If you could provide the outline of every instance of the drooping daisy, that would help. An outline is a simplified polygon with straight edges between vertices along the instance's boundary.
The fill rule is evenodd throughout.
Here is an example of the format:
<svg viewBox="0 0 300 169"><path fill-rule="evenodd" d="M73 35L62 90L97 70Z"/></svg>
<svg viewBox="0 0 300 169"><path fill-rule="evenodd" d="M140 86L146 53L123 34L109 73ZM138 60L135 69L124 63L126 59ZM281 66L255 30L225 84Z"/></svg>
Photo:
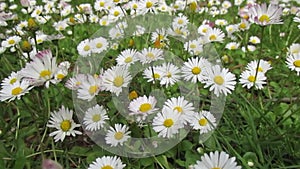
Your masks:
<svg viewBox="0 0 300 169"><path fill-rule="evenodd" d="M256 73L256 70L246 70L242 72L241 75L239 82L242 84L242 87L247 87L249 89L255 85L256 90L257 89L261 89L263 88L263 84L266 84L266 82L265 80L267 79L264 73L259 71L259 72Z"/></svg>
<svg viewBox="0 0 300 169"><path fill-rule="evenodd" d="M266 73L268 70L272 69L271 64L268 62L264 60L260 60L259 62L259 66L258 63L258 62L259 61L255 60L247 64L246 69L249 70L256 70L254 71L258 70L258 72ZM258 69L257 67L258 65Z"/></svg>
<svg viewBox="0 0 300 169"><path fill-rule="evenodd" d="M162 75L160 80L160 84L162 85L166 85L166 87L174 85L175 83L179 81L181 77L180 73L180 69L176 66L171 63L164 63L163 65L158 68L158 72L160 72L162 73L158 73Z"/></svg>
<svg viewBox="0 0 300 169"><path fill-rule="evenodd" d="M216 120L213 114L208 111L203 110L198 113L194 114L195 115L191 118L191 122L190 123L194 130L200 130L200 134L208 133L209 131L213 130L216 126Z"/></svg>
<svg viewBox="0 0 300 169"><path fill-rule="evenodd" d="M300 53L299 53L292 55L288 55L286 62L287 65L289 69L293 70L291 71L296 71L298 76L300 75Z"/></svg>
<svg viewBox="0 0 300 169"><path fill-rule="evenodd" d="M221 94L224 94L225 96L233 91L235 87L236 81L235 75L230 72L229 71L227 68L222 68L218 65L216 65L206 69L205 74L205 81L204 79L205 87L204 85L205 88L210 87L209 91L213 91L213 92L217 97Z"/></svg>
<svg viewBox="0 0 300 169"><path fill-rule="evenodd" d="M52 56L51 50L45 50L36 54L32 61L26 64L25 68L24 68L20 71L20 75L27 80L31 81L33 86L34 85L41 85L45 83L45 87L49 87L49 83L50 81L54 76L57 70L56 58Z"/></svg>
<svg viewBox="0 0 300 169"><path fill-rule="evenodd" d="M163 50L155 48L148 47L150 48L144 48L137 56L139 60L142 64L145 64L150 63L157 60L162 60L163 58Z"/></svg>
<svg viewBox="0 0 300 169"><path fill-rule="evenodd" d="M193 106L193 104L189 102L183 97L178 96L180 97L176 97L178 98L173 97L169 99L165 102L165 106L168 107L176 112L180 114L180 119L184 125L185 124L189 121L191 116L193 116L195 109Z"/></svg>
<svg viewBox="0 0 300 169"><path fill-rule="evenodd" d="M114 127L110 127L110 128L107 133L105 139L107 144L112 145L110 146L114 147L118 145L122 145L121 146L130 138L130 135L128 135L132 132L128 130L130 129L125 125L119 124L115 124Z"/></svg>
<svg viewBox="0 0 300 169"><path fill-rule="evenodd" d="M90 41L90 45L91 47L92 53L100 53L108 48L108 44L109 45L107 40L106 39L102 37L98 37L98 38L93 39Z"/></svg>
<svg viewBox="0 0 300 169"><path fill-rule="evenodd" d="M238 49L240 44L236 42L231 42L227 44L226 44L225 48L230 50L234 50Z"/></svg>
<svg viewBox="0 0 300 169"><path fill-rule="evenodd" d="M207 33L205 35L205 39L209 42L223 42L223 41L225 37L225 35L221 29L217 28L210 28L212 29L208 29Z"/></svg>
<svg viewBox="0 0 300 169"><path fill-rule="evenodd" d="M112 156L104 156L100 158L99 157L89 165L88 169L123 169L126 165L127 164L123 164L120 158L116 156L110 157Z"/></svg>
<svg viewBox="0 0 300 169"><path fill-rule="evenodd" d="M83 124L86 126L85 129L91 131L95 131L99 130L103 127L106 122L105 121L109 119L107 115L107 113L103 106L99 106L97 103L97 105L87 110L83 119Z"/></svg>
<svg viewBox="0 0 300 169"><path fill-rule="evenodd" d="M282 14L282 8L275 4L269 4L268 7L266 3L264 3L260 5L258 4L253 5L249 10L249 21L253 23L255 23L259 25L264 26L272 24L280 24L282 23L280 18Z"/></svg>
<svg viewBox="0 0 300 169"><path fill-rule="evenodd" d="M0 99L2 102L8 100L9 102L16 99L16 98L19 99L24 95L30 91L33 87L31 86L30 88L30 83L28 81L24 80L21 81L17 80L16 81L9 85L4 85L0 91ZM13 79L12 81L14 81Z"/></svg>
<svg viewBox="0 0 300 169"><path fill-rule="evenodd" d="M180 128L181 128L184 126L181 120L180 119L180 115L177 111L172 109L168 107L163 107L162 112L158 113L154 118L152 123L154 131L156 131L157 132L159 137L170 138L174 137L174 135L178 133Z"/></svg>
<svg viewBox="0 0 300 169"><path fill-rule="evenodd" d="M206 152L201 158L201 161L197 161L197 163L190 168L194 169L241 169L241 166L237 166L237 164L234 157L229 158L229 155L223 151L219 153L220 152L216 151L214 152L210 152L209 156Z"/></svg>
<svg viewBox="0 0 300 169"><path fill-rule="evenodd" d="M155 67L150 67L143 71L145 72L143 72L144 78L148 79L147 82L152 82L154 83L156 81L160 81L162 77L162 73L160 70L159 72L160 66L153 66Z"/></svg>
<svg viewBox="0 0 300 169"><path fill-rule="evenodd" d="M97 75L91 76L93 75L87 74L85 81L82 81L77 91L77 95L79 99L88 100L86 101L91 101L99 92L101 88L100 87L102 82L101 81L101 76Z"/></svg>
<svg viewBox="0 0 300 169"><path fill-rule="evenodd" d="M134 49L126 49L124 50L118 55L116 59L117 63L117 65L124 65L128 66L132 64L138 60L137 58L138 52Z"/></svg>
<svg viewBox="0 0 300 169"><path fill-rule="evenodd" d="M135 116L137 121L141 121L146 119L148 115L153 113L159 109L155 108L157 101L155 97L151 96L148 97L144 95L145 96L139 97L130 102L129 106L128 107L130 111L129 115L133 115Z"/></svg>
<svg viewBox="0 0 300 169"><path fill-rule="evenodd" d="M115 66L107 70L103 73L103 86L104 90L109 91L112 93L114 93L118 96L122 91L122 87L123 88L127 87L132 78L129 72L128 67L124 66Z"/></svg>
<svg viewBox="0 0 300 169"><path fill-rule="evenodd" d="M68 109L63 106L57 111L51 112L51 116L47 125L47 127L54 128L58 130L53 132L48 136L54 136L55 142L64 140L66 136L70 136L71 134L74 138L76 135L80 135L82 134L80 131L74 130L76 127L80 127L80 124L76 124L73 120L73 111Z"/></svg>
<svg viewBox="0 0 300 169"><path fill-rule="evenodd" d="M203 71L206 67L210 67L211 64L210 63L208 60L202 57L196 57L192 58L189 58L187 62L186 61L181 69L182 71L182 76L184 79L185 80L190 81L193 83L199 82L203 83L204 76L203 75Z"/></svg>
<svg viewBox="0 0 300 169"><path fill-rule="evenodd" d="M91 43L89 39L86 39L82 41L78 44L77 49L77 50L79 54L80 55L84 57L91 55L92 51L92 47Z"/></svg>

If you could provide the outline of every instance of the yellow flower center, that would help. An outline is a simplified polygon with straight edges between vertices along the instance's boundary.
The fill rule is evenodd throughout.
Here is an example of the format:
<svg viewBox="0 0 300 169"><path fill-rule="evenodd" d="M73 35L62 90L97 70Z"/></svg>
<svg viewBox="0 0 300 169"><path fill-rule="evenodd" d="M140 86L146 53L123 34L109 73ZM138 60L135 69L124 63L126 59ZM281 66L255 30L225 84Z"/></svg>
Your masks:
<svg viewBox="0 0 300 169"><path fill-rule="evenodd" d="M70 127L71 129L71 124L70 120L65 120L63 121L62 121L60 126L62 130L62 131L66 132L69 131Z"/></svg>
<svg viewBox="0 0 300 169"><path fill-rule="evenodd" d="M268 15L264 14L260 16L259 19L260 22L268 22L266 23L270 22L270 19Z"/></svg>
<svg viewBox="0 0 300 169"><path fill-rule="evenodd" d="M212 34L214 35L210 35L209 40L213 41L217 39L216 35Z"/></svg>
<svg viewBox="0 0 300 169"><path fill-rule="evenodd" d="M190 48L193 49L197 48L196 47L196 45L194 44L190 44Z"/></svg>
<svg viewBox="0 0 300 169"><path fill-rule="evenodd" d="M130 56L125 59L125 63L129 63L132 62L132 57Z"/></svg>
<svg viewBox="0 0 300 169"><path fill-rule="evenodd" d="M121 0L113 0L113 2L117 3Z"/></svg>
<svg viewBox="0 0 300 169"><path fill-rule="evenodd" d="M58 78L60 80L64 78L66 76L63 74L57 74L56 78L57 76L57 80Z"/></svg>
<svg viewBox="0 0 300 169"><path fill-rule="evenodd" d="M251 75L248 77L248 81L252 82L256 81L256 80L255 76Z"/></svg>
<svg viewBox="0 0 300 169"><path fill-rule="evenodd" d="M154 59L155 57L155 55L153 53L149 52L149 54L148 52L146 56L150 58L150 59Z"/></svg>
<svg viewBox="0 0 300 169"><path fill-rule="evenodd" d="M115 77L115 78L113 82L114 86L118 87L122 86L124 82L124 78L122 76L119 76Z"/></svg>
<svg viewBox="0 0 300 169"><path fill-rule="evenodd" d="M259 72L263 72L263 68L262 67L258 67L258 70Z"/></svg>
<svg viewBox="0 0 300 169"><path fill-rule="evenodd" d="M185 22L181 19L179 19L178 21L178 25L179 23L180 25L184 23Z"/></svg>
<svg viewBox="0 0 300 169"><path fill-rule="evenodd" d="M116 140L121 140L122 139L124 135L123 132L116 132L114 136Z"/></svg>
<svg viewBox="0 0 300 169"><path fill-rule="evenodd" d="M12 84L14 84L17 80L17 78L12 78L9 83Z"/></svg>
<svg viewBox="0 0 300 169"><path fill-rule="evenodd" d="M147 2L146 3L146 8L151 8L153 5L153 3L149 1Z"/></svg>
<svg viewBox="0 0 300 169"><path fill-rule="evenodd" d="M210 168L213 169L222 169L219 167L212 167L214 168Z"/></svg>
<svg viewBox="0 0 300 169"><path fill-rule="evenodd" d="M22 93L23 89L21 87L17 87L13 89L11 93L13 95L18 95Z"/></svg>
<svg viewBox="0 0 300 169"><path fill-rule="evenodd" d="M160 74L156 73L154 73L153 78L155 79L159 79L160 78Z"/></svg>
<svg viewBox="0 0 300 169"><path fill-rule="evenodd" d="M202 31L204 33L206 33L208 29L207 28L203 28Z"/></svg>
<svg viewBox="0 0 300 169"><path fill-rule="evenodd" d="M183 111L182 107L178 106L177 106L173 109L176 110L180 113L184 112Z"/></svg>
<svg viewBox="0 0 300 169"><path fill-rule="evenodd" d="M138 7L138 5L137 4L133 4L133 9L137 9Z"/></svg>
<svg viewBox="0 0 300 169"><path fill-rule="evenodd" d="M236 46L233 45L229 48L232 50L236 49Z"/></svg>
<svg viewBox="0 0 300 169"><path fill-rule="evenodd" d="M107 21L105 20L103 20L102 23L102 25L107 25Z"/></svg>
<svg viewBox="0 0 300 169"><path fill-rule="evenodd" d="M149 103L143 103L142 105L141 103L139 110L144 113L152 109L152 105Z"/></svg>
<svg viewBox="0 0 300 169"><path fill-rule="evenodd" d="M98 86L94 85L95 86L90 86L89 91L89 92L91 95L96 93L98 89Z"/></svg>
<svg viewBox="0 0 300 169"><path fill-rule="evenodd" d="M90 46L89 45L85 45L87 46L84 46L83 50L85 51L89 51L90 50Z"/></svg>
<svg viewBox="0 0 300 169"><path fill-rule="evenodd" d="M175 122L171 119L166 119L163 124L165 127L170 128L174 123Z"/></svg>
<svg viewBox="0 0 300 169"><path fill-rule="evenodd" d="M92 120L93 122L97 122L101 120L101 115L99 114L95 114L94 116L93 114Z"/></svg>
<svg viewBox="0 0 300 169"><path fill-rule="evenodd" d="M51 71L48 70L44 70L40 72L40 77L45 78L49 78L51 74Z"/></svg>
<svg viewBox="0 0 300 169"><path fill-rule="evenodd" d="M129 99L132 100L138 97L138 95L136 91L133 91L129 93Z"/></svg>
<svg viewBox="0 0 300 169"><path fill-rule="evenodd" d="M114 14L115 18L116 17L121 13L119 11L115 11Z"/></svg>
<svg viewBox="0 0 300 169"><path fill-rule="evenodd" d="M201 71L201 68L197 67L193 67L195 68L192 68L192 72L194 75L198 75Z"/></svg>
<svg viewBox="0 0 300 169"><path fill-rule="evenodd" d="M293 65L296 67L300 67L300 60L297 60L293 62Z"/></svg>
<svg viewBox="0 0 300 169"><path fill-rule="evenodd" d="M240 23L239 26L240 29L246 29L247 26L246 23Z"/></svg>
<svg viewBox="0 0 300 169"><path fill-rule="evenodd" d="M217 76L214 77L214 82L219 85L222 85L224 82L224 80L222 76L217 75Z"/></svg>
<svg viewBox="0 0 300 169"><path fill-rule="evenodd" d="M206 118L201 118L198 122L200 126L206 126L208 122Z"/></svg>
<svg viewBox="0 0 300 169"><path fill-rule="evenodd" d="M105 3L106 2L101 1L100 3L100 7L104 7Z"/></svg>
<svg viewBox="0 0 300 169"><path fill-rule="evenodd" d="M100 42L96 44L97 49L98 48L100 48L104 45Z"/></svg>
<svg viewBox="0 0 300 169"><path fill-rule="evenodd" d="M166 78L171 78L172 76L172 75L169 71L166 76L168 77Z"/></svg>
<svg viewBox="0 0 300 169"><path fill-rule="evenodd" d="M15 44L15 40L12 39L7 42L11 45Z"/></svg>
<svg viewBox="0 0 300 169"><path fill-rule="evenodd" d="M109 165L106 165L101 168L102 169L113 169L113 167Z"/></svg>

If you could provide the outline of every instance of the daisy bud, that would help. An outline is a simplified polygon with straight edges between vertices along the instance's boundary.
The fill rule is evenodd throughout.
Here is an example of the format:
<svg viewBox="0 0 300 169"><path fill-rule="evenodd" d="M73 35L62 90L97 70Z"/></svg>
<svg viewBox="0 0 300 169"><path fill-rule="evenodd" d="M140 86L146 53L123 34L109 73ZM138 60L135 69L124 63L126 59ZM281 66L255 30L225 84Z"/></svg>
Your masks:
<svg viewBox="0 0 300 169"><path fill-rule="evenodd" d="M197 7L197 2L193 1L195 2L190 3L189 6L190 10L194 12L196 11Z"/></svg>
<svg viewBox="0 0 300 169"><path fill-rule="evenodd" d="M63 167L58 163L54 161L49 159L45 159L44 161L43 159L42 168L43 169L63 169Z"/></svg>
<svg viewBox="0 0 300 169"><path fill-rule="evenodd" d="M138 96L137 92L135 91L133 91L129 93L129 99L132 100L136 99Z"/></svg>
<svg viewBox="0 0 300 169"><path fill-rule="evenodd" d="M133 39L130 39L129 42L129 44L127 44L131 47L134 46L135 43Z"/></svg>
<svg viewBox="0 0 300 169"><path fill-rule="evenodd" d="M247 163L249 167L253 167L254 165L255 164L251 161L248 161Z"/></svg>
<svg viewBox="0 0 300 169"><path fill-rule="evenodd" d="M33 18L29 18L28 21L28 29L32 31L34 31L38 30L39 27L38 26L36 22Z"/></svg>
<svg viewBox="0 0 300 169"><path fill-rule="evenodd" d="M32 47L30 43L26 40L25 40L21 42L21 47L22 51L26 52L30 52L32 49Z"/></svg>

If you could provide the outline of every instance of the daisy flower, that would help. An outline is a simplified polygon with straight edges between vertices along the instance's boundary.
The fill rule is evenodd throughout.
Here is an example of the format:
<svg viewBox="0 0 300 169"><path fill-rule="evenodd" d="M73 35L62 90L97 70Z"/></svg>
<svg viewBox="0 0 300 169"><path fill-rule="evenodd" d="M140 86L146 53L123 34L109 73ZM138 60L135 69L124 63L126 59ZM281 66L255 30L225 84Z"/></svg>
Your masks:
<svg viewBox="0 0 300 169"><path fill-rule="evenodd" d="M226 44L225 48L230 50L234 50L238 49L240 44L236 42L228 42L230 43Z"/></svg>
<svg viewBox="0 0 300 169"><path fill-rule="evenodd" d="M199 34L204 35L208 32L209 28L210 29L212 28L207 24L203 24L199 26L198 30L197 30Z"/></svg>
<svg viewBox="0 0 300 169"><path fill-rule="evenodd" d="M246 69L249 70L255 70L253 71L259 70L257 71L260 72L265 73L269 70L272 69L272 68L269 62L268 62L264 60L259 60L259 65L258 65L258 61L256 60L254 60L247 64ZM257 65L258 67L258 69L257 69Z"/></svg>
<svg viewBox="0 0 300 169"><path fill-rule="evenodd" d="M158 0L141 0L139 3L138 10L138 14L154 13L157 13L157 11L156 7L158 3Z"/></svg>
<svg viewBox="0 0 300 169"><path fill-rule="evenodd" d="M209 91L213 91L216 96L219 97L220 94L224 94L226 96L229 92L229 94L234 90L236 82L236 79L234 74L230 73L228 69L227 68L223 68L223 69L218 65L216 65L206 69L205 74L205 81L204 79L205 87L204 85L205 88L210 87Z"/></svg>
<svg viewBox="0 0 300 169"><path fill-rule="evenodd" d="M200 40L200 37L199 39L191 40L185 43L184 45L184 49L190 53L192 55L199 55L202 51L203 53L203 46Z"/></svg>
<svg viewBox="0 0 300 169"><path fill-rule="evenodd" d="M99 38L92 39L90 42L90 46L91 46L92 53L100 53L108 48L109 43L108 42L105 38L101 37L97 37Z"/></svg>
<svg viewBox="0 0 300 169"><path fill-rule="evenodd" d="M2 89L0 91L0 99L2 102L8 100L9 102L16 99L16 98L19 99L24 95L30 91L33 87L31 86L30 88L30 84L29 82L25 80L21 81L16 80L13 84L7 85L2 86ZM13 79L12 81L14 81Z"/></svg>
<svg viewBox="0 0 300 169"><path fill-rule="evenodd" d="M206 152L201 158L201 161L197 161L197 164L194 165L190 168L195 169L241 169L241 166L237 166L237 164L234 157L229 158L229 155L224 152L220 152L220 153L217 151L213 152L210 152L209 156Z"/></svg>
<svg viewBox="0 0 300 169"><path fill-rule="evenodd" d="M149 47L150 48L144 48L137 56L139 60L142 64L145 64L150 63L154 61L161 60L163 59L163 50Z"/></svg>
<svg viewBox="0 0 300 169"><path fill-rule="evenodd" d="M68 109L63 106L57 111L51 112L51 116L47 125L47 127L54 128L58 130L53 132L48 136L54 136L55 142L64 140L66 136L70 136L71 134L74 138L76 135L80 135L82 134L80 131L74 130L76 127L80 127L80 124L76 124L73 120L72 118L73 114L73 111Z"/></svg>
<svg viewBox="0 0 300 169"><path fill-rule="evenodd" d="M143 97L139 97L130 102L130 103L128 107L130 111L129 115L135 115L137 119L135 120L140 121L145 120L149 114L151 114L158 110L159 109L155 108L157 101L155 97L151 96L150 95L148 99L148 97L144 95Z"/></svg>
<svg viewBox="0 0 300 169"><path fill-rule="evenodd" d="M172 25L174 25L176 27L186 27L189 22L189 20L186 16L181 13L179 13L178 16L173 19Z"/></svg>
<svg viewBox="0 0 300 169"><path fill-rule="evenodd" d="M107 115L107 113L103 106L99 106L97 103L97 105L93 107L88 109L85 114L83 120L83 124L86 126L85 129L91 131L95 131L99 130L103 127L106 122L105 121L109 119Z"/></svg>
<svg viewBox="0 0 300 169"><path fill-rule="evenodd" d="M123 169L126 165L127 164L123 164L120 158L116 156L110 157L112 156L104 156L100 158L98 158L89 165L88 169Z"/></svg>
<svg viewBox="0 0 300 169"><path fill-rule="evenodd" d="M186 27L177 27L179 26L172 25L169 29L168 27L167 33L168 31L168 34L176 37L178 36L184 38L186 38L189 34L188 28Z"/></svg>
<svg viewBox="0 0 300 169"><path fill-rule="evenodd" d="M208 111L205 111L203 110L198 113L194 114L195 115L191 118L191 122L190 123L194 130L200 130L200 134L208 133L209 131L213 130L216 126L216 120L213 114Z"/></svg>
<svg viewBox="0 0 300 169"><path fill-rule="evenodd" d="M156 67L150 67L143 71L145 72L143 72L144 78L148 79L147 82L153 82L153 83L158 80L159 81L161 80L162 76L162 72L158 70L160 69L159 66L154 66Z"/></svg>
<svg viewBox="0 0 300 169"><path fill-rule="evenodd" d="M122 146L124 143L125 142L130 138L129 134L132 132L127 130L130 129L125 125L119 124L115 124L114 127L110 127L110 128L107 133L105 139L107 144L111 145L113 147L117 146L119 143Z"/></svg>
<svg viewBox="0 0 300 169"><path fill-rule="evenodd" d="M132 78L127 67L123 66L115 66L107 70L103 73L103 86L104 90L109 91L112 93L114 93L118 96L122 91L122 87L123 88L127 87Z"/></svg>
<svg viewBox="0 0 300 169"><path fill-rule="evenodd" d="M89 39L86 39L82 41L78 44L77 49L77 50L79 54L80 55L84 57L91 55L92 51L92 47L91 43Z"/></svg>
<svg viewBox="0 0 300 169"><path fill-rule="evenodd" d="M249 42L253 44L259 44L261 42L259 38L256 36L252 36L249 38Z"/></svg>
<svg viewBox="0 0 300 169"><path fill-rule="evenodd" d="M112 19L112 20L116 20L115 21L124 16L124 14L121 7L120 6L116 6L110 9L109 10L109 17L113 18Z"/></svg>
<svg viewBox="0 0 300 169"><path fill-rule="evenodd" d="M206 59L201 57L196 57L192 58L189 58L187 62L186 61L181 69L182 73L182 77L187 81L191 81L193 83L199 82L203 83L204 76L203 75L203 71L206 67L210 67L211 66L210 62Z"/></svg>
<svg viewBox="0 0 300 169"><path fill-rule="evenodd" d="M118 55L116 59L117 63L117 65L124 65L128 66L132 64L138 60L137 58L138 52L134 49L126 49L124 50Z"/></svg>
<svg viewBox="0 0 300 169"><path fill-rule="evenodd" d="M207 33L205 34L205 38L207 41L208 42L223 42L224 38L225 38L225 34L223 33L221 29L217 28L210 28L212 29L208 29Z"/></svg>
<svg viewBox="0 0 300 169"><path fill-rule="evenodd" d="M113 29L112 27L109 31L109 37L113 39L113 40L122 38L124 35L124 30L122 29L113 27Z"/></svg>
<svg viewBox="0 0 300 169"><path fill-rule="evenodd" d="M300 75L300 53L299 53L292 55L288 55L286 62L287 65L289 69L291 69L293 71L295 70L296 71L298 76Z"/></svg>
<svg viewBox="0 0 300 169"><path fill-rule="evenodd" d="M56 84L63 80L68 74L68 70L70 67L70 62L66 61L62 62L58 65L58 66L57 70L54 75L54 79L53 79L50 81L54 84Z"/></svg>
<svg viewBox="0 0 300 169"><path fill-rule="evenodd" d="M217 19L215 22L216 25L221 26L225 26L229 23L224 19Z"/></svg>
<svg viewBox="0 0 300 169"><path fill-rule="evenodd" d="M17 44L21 41L21 37L17 36L11 36L12 37L8 37L6 40L2 41L1 46L7 48L15 46Z"/></svg>
<svg viewBox="0 0 300 169"><path fill-rule="evenodd" d="M166 29L162 28L163 29L156 29L155 32L151 33L151 42L155 44L153 45L157 48L165 47L166 45L167 43L168 45L169 39L168 41Z"/></svg>
<svg viewBox="0 0 300 169"><path fill-rule="evenodd" d="M153 130L157 132L159 137L170 138L172 137L180 131L178 130L184 126L180 119L180 114L176 112L178 111L172 109L168 107L163 107L162 112L159 113L154 117L152 125L153 125Z"/></svg>
<svg viewBox="0 0 300 169"><path fill-rule="evenodd" d="M67 87L69 89L73 90L77 90L82 83L83 82L87 80L86 78L88 77L84 74L77 74L77 75L67 80L66 84L65 82L65 87Z"/></svg>
<svg viewBox="0 0 300 169"><path fill-rule="evenodd" d="M241 75L240 80L239 80L242 85L242 87L247 87L249 89L255 85L256 90L257 89L261 89L263 88L263 84L266 84L265 80L267 79L264 73L262 72L257 72L256 74L256 70L246 70L241 73Z"/></svg>
<svg viewBox="0 0 300 169"><path fill-rule="evenodd" d="M280 24L282 23L280 18L282 14L282 8L275 4L269 4L267 7L266 3L264 3L260 5L257 4L252 6L249 10L249 21L257 24L263 26L274 24Z"/></svg>
<svg viewBox="0 0 300 169"><path fill-rule="evenodd" d="M99 75L95 75L93 76L89 74L87 74L85 81L81 81L81 85L80 83L77 93L78 98L81 99L85 100L90 101L98 94L100 90L101 80L102 80Z"/></svg>
<svg viewBox="0 0 300 169"><path fill-rule="evenodd" d="M192 103L188 102L184 97L180 97L180 96L177 98L173 97L167 100L164 105L169 108L173 110L181 115L180 119L184 125L185 124L190 120L190 118L195 112L194 113L195 108L194 108Z"/></svg>
<svg viewBox="0 0 300 169"><path fill-rule="evenodd" d="M241 48L243 52L249 51L252 52L256 50L256 46L252 45L247 45L246 47L244 46Z"/></svg>
<svg viewBox="0 0 300 169"><path fill-rule="evenodd" d="M112 1L104 0L96 0L94 4L95 11L102 11L110 9L113 5Z"/></svg>
<svg viewBox="0 0 300 169"><path fill-rule="evenodd" d="M45 85L48 89L50 80L53 78L57 70L56 58L52 56L51 50L45 50L36 54L32 61L30 63L26 63L26 66L20 72L21 77L25 78L27 80L31 81L33 85L37 85L37 86L41 85L45 83Z"/></svg>
<svg viewBox="0 0 300 169"><path fill-rule="evenodd" d="M293 43L288 49L288 51L290 55L294 55L295 53L295 55L300 53L300 43Z"/></svg>
<svg viewBox="0 0 300 169"><path fill-rule="evenodd" d="M237 28L242 31L248 30L250 27L250 23L248 21L244 20L241 21L241 22L237 24Z"/></svg>
<svg viewBox="0 0 300 169"><path fill-rule="evenodd" d="M19 72L13 72L8 76L10 77L8 77L3 80L2 79L1 86L12 85L17 82L21 80L21 76L20 78Z"/></svg>
<svg viewBox="0 0 300 169"><path fill-rule="evenodd" d="M238 26L236 25L229 25L225 27L226 31L227 31L228 35L232 35L234 32L238 31Z"/></svg>
<svg viewBox="0 0 300 169"><path fill-rule="evenodd" d="M176 66L170 63L164 63L163 65L158 68L158 72L162 72L158 74L160 74L162 75L160 80L160 84L162 85L166 85L166 87L174 85L175 83L179 81L181 77L180 73L180 69Z"/></svg>

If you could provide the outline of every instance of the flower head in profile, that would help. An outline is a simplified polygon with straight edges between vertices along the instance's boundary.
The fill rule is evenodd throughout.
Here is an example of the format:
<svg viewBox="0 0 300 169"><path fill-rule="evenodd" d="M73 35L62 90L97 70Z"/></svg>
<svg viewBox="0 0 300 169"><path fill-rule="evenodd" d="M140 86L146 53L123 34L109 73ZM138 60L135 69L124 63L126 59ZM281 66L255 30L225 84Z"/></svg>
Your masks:
<svg viewBox="0 0 300 169"><path fill-rule="evenodd" d="M51 116L47 125L47 127L54 128L57 130L51 133L50 132L50 136L54 136L55 142L64 140L66 136L71 136L71 134L74 138L76 135L80 135L83 134L79 131L75 130L75 128L80 127L80 124L76 124L73 119L73 111L68 109L63 106L57 111L51 112Z"/></svg>
<svg viewBox="0 0 300 169"><path fill-rule="evenodd" d="M99 158L101 157L98 158L89 165L88 169L123 169L126 165L127 164L123 164L120 158L116 156L110 157L112 156L102 156L104 157Z"/></svg>
<svg viewBox="0 0 300 169"><path fill-rule="evenodd" d="M287 65L289 69L296 71L298 76L300 75L300 53L299 53L292 55L288 55L286 62Z"/></svg>
<svg viewBox="0 0 300 169"><path fill-rule="evenodd" d="M274 24L282 24L280 17L281 17L282 13L282 8L275 4L269 4L268 7L266 3L262 3L264 4L257 4L252 6L249 10L249 21L257 24L263 26Z"/></svg>
<svg viewBox="0 0 300 169"><path fill-rule="evenodd" d="M201 161L197 161L197 163L190 168L195 169L241 169L241 166L237 166L237 162L235 161L235 157L231 157L230 159L228 153L216 151L214 152L210 152L209 154L205 153L201 158Z"/></svg>

